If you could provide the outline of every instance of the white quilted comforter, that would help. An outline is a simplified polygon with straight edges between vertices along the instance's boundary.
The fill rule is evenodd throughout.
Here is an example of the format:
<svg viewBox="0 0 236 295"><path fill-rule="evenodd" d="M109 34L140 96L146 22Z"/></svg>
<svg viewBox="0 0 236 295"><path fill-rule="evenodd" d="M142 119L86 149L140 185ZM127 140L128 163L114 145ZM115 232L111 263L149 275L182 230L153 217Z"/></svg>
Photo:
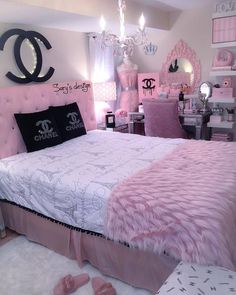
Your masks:
<svg viewBox="0 0 236 295"><path fill-rule="evenodd" d="M172 151L180 144L186 141L182 139L169 139L155 138L112 132L94 130L85 135L66 142L60 145L31 153L24 153L0 160L0 198L8 200L70 225L93 231L100 233L104 233L104 220L106 209L107 201L112 189L119 183L139 170L146 167L155 160L159 160Z"/></svg>

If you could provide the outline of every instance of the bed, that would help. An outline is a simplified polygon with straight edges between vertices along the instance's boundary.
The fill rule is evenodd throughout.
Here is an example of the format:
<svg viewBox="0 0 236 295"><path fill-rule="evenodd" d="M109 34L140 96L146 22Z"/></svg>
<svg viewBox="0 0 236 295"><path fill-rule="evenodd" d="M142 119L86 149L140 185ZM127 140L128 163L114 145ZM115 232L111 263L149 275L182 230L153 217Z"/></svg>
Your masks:
<svg viewBox="0 0 236 295"><path fill-rule="evenodd" d="M236 154L235 143L221 143L155 138L96 130L91 83L87 81L74 81L70 82L6 88L0 90L0 204L6 226L26 236L30 239L71 258L77 259L81 267L84 261L88 261L104 273L115 277L135 286L156 292L181 259L188 261L195 260L199 263L210 263L234 269L236 265L236 257L234 247L236 240L235 228L236 204L235 198L236 168L232 161ZM52 147L31 153L25 153L25 147L13 116L17 112L31 112L45 109L49 106L67 104L74 101L78 104L87 130L87 134ZM156 202L155 197L158 191L166 194ZM202 184L205 184L200 200L196 199ZM222 172L226 179L222 185L218 185ZM216 226L219 233L214 236L210 230L215 230ZM189 210L187 204L197 203ZM214 250L214 255L206 255ZM209 228L209 220L213 222ZM146 214L143 208L148 208ZM206 158L202 157L203 151Z"/></svg>

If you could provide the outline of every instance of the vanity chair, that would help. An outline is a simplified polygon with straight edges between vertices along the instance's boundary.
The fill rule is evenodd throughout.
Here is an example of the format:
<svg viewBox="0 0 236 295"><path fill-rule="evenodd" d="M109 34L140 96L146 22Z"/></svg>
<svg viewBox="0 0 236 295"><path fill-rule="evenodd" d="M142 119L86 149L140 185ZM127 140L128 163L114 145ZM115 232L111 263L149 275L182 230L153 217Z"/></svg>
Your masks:
<svg viewBox="0 0 236 295"><path fill-rule="evenodd" d="M178 105L178 100L174 99L168 99L164 100L158 99L147 99L143 100L143 104L145 121L145 136L151 136L155 137L155 136L167 138L187 138L187 134L181 125L179 120Z"/></svg>

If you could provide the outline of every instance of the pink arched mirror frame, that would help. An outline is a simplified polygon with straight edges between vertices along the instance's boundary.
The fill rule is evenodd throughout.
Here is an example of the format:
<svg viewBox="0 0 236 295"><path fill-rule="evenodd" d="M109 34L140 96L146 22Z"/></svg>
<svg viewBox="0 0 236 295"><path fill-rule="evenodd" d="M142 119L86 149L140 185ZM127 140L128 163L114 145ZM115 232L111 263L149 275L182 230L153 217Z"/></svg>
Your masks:
<svg viewBox="0 0 236 295"><path fill-rule="evenodd" d="M193 78L192 82L190 86L189 93L194 93L195 89L199 87L200 83L201 73L201 65L199 60L196 55L195 51L188 46L187 43L180 39L173 49L167 56L165 63L163 63L161 73L161 79L162 83L168 85L170 84L168 80L169 68L172 62L177 59L184 58L188 60L191 64L193 69ZM177 81L175 82L179 82L181 81Z"/></svg>

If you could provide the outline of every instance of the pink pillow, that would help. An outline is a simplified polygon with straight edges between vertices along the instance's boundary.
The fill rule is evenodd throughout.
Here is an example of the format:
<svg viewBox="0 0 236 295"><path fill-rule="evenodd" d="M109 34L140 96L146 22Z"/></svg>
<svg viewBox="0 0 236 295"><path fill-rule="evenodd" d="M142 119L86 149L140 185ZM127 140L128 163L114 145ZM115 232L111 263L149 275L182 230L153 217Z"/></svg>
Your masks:
<svg viewBox="0 0 236 295"><path fill-rule="evenodd" d="M220 49L218 50L213 62L213 66L218 67L225 66L229 66L231 65L233 60L233 56L232 52L226 49Z"/></svg>

